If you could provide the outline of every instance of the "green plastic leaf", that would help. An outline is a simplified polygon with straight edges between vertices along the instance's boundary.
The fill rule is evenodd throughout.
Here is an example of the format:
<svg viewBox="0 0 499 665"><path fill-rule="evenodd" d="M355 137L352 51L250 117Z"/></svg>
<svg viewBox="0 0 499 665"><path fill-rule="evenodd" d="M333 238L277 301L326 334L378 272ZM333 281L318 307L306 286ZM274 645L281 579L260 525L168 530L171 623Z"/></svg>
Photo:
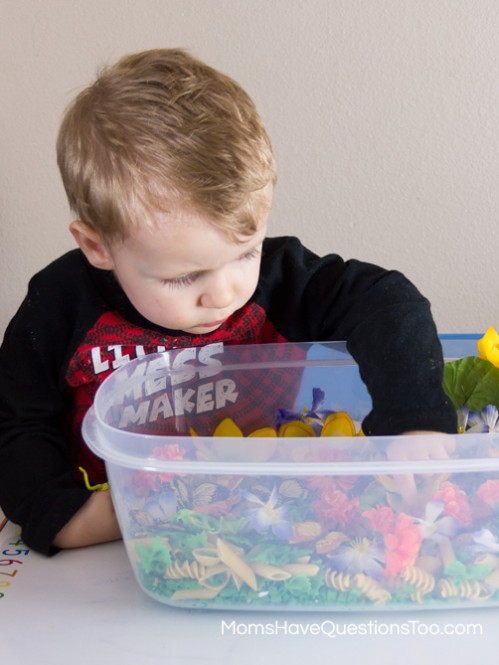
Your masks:
<svg viewBox="0 0 499 665"><path fill-rule="evenodd" d="M166 569L172 562L169 545L159 537L155 537L149 545L139 542L136 543L135 548L145 574L162 575Z"/></svg>
<svg viewBox="0 0 499 665"><path fill-rule="evenodd" d="M444 574L452 578L455 584L461 584L466 580L480 580L484 579L492 572L492 566L488 564L479 564L471 566L467 566L458 560L455 560L444 569Z"/></svg>
<svg viewBox="0 0 499 665"><path fill-rule="evenodd" d="M446 363L444 369L443 389L452 401L456 409L466 406L471 410L479 411L487 405L492 404L499 408L499 369L486 360L478 357L470 356L462 359Z"/></svg>

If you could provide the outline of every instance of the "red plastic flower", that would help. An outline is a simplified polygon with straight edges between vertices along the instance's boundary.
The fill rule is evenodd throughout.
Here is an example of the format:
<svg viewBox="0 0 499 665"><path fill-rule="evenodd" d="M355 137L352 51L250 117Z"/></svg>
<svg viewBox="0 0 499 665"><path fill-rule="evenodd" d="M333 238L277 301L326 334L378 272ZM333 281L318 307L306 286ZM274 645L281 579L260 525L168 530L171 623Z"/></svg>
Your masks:
<svg viewBox="0 0 499 665"><path fill-rule="evenodd" d="M442 514L452 517L458 522L461 527L469 527L472 523L472 515L470 506L466 494L456 485L446 480L440 487L433 497L433 499L443 501L444 505Z"/></svg>
<svg viewBox="0 0 499 665"><path fill-rule="evenodd" d="M349 499L341 490L334 489L329 491L322 491L320 500L312 502L312 509L318 520L326 523L331 527L339 526L343 527L347 524L352 522L358 513L359 505L358 498Z"/></svg>
<svg viewBox="0 0 499 665"><path fill-rule="evenodd" d="M380 533L385 534L389 533L392 529L395 522L395 514L391 508L387 507L378 507L363 512L363 516L367 518L371 529Z"/></svg>

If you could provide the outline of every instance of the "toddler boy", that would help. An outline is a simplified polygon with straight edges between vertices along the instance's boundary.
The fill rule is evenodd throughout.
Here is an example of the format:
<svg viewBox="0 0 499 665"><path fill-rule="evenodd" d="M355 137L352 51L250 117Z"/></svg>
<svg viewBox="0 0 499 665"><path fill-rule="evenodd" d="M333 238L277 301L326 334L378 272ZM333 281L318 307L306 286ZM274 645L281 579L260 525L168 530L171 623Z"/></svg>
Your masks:
<svg viewBox="0 0 499 665"><path fill-rule="evenodd" d="M75 547L119 538L119 530L108 491L92 492L89 488L106 482L104 464L91 453L81 438L81 421L100 383L113 370L138 355L176 348L200 346L220 341L226 344L346 340L373 399L373 408L362 424L365 435L398 434L410 431L455 432L455 411L442 390L442 354L428 302L401 273L331 254L320 259L293 237L265 238L275 179L275 164L270 142L252 100L233 80L178 49L159 49L127 56L100 74L95 83L82 91L66 111L57 141L58 165L75 220L69 227L79 247L63 256L33 277L26 298L8 327L0 353L0 503L9 518L22 526L25 543L48 555L63 547ZM79 467L88 474L86 487Z"/></svg>

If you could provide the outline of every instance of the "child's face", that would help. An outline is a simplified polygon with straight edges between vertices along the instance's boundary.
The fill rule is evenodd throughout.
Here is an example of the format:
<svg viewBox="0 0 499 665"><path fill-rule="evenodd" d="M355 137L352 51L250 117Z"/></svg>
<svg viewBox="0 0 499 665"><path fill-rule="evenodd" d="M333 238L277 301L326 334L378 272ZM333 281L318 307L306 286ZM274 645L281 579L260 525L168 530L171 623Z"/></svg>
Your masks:
<svg viewBox="0 0 499 665"><path fill-rule="evenodd" d="M256 233L237 242L230 236L212 225L197 213L181 208L170 214L157 214L153 228L136 230L123 242L113 244L108 251L111 269L132 304L141 315L156 325L193 334L202 334L214 331L230 316L250 299L257 285L261 260L262 243L265 236L271 199L271 192L261 212Z"/></svg>

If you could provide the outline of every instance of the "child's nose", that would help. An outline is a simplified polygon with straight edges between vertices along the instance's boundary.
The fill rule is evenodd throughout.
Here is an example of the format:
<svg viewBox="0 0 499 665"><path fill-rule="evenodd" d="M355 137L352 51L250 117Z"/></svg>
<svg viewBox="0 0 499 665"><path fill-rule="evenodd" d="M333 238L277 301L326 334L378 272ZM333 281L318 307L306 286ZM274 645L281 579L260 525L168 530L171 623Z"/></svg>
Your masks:
<svg viewBox="0 0 499 665"><path fill-rule="evenodd" d="M233 301L234 295L234 289L231 281L228 276L222 271L211 274L209 279L206 283L206 287L201 297L201 302L202 306L210 308L222 310L230 306Z"/></svg>

